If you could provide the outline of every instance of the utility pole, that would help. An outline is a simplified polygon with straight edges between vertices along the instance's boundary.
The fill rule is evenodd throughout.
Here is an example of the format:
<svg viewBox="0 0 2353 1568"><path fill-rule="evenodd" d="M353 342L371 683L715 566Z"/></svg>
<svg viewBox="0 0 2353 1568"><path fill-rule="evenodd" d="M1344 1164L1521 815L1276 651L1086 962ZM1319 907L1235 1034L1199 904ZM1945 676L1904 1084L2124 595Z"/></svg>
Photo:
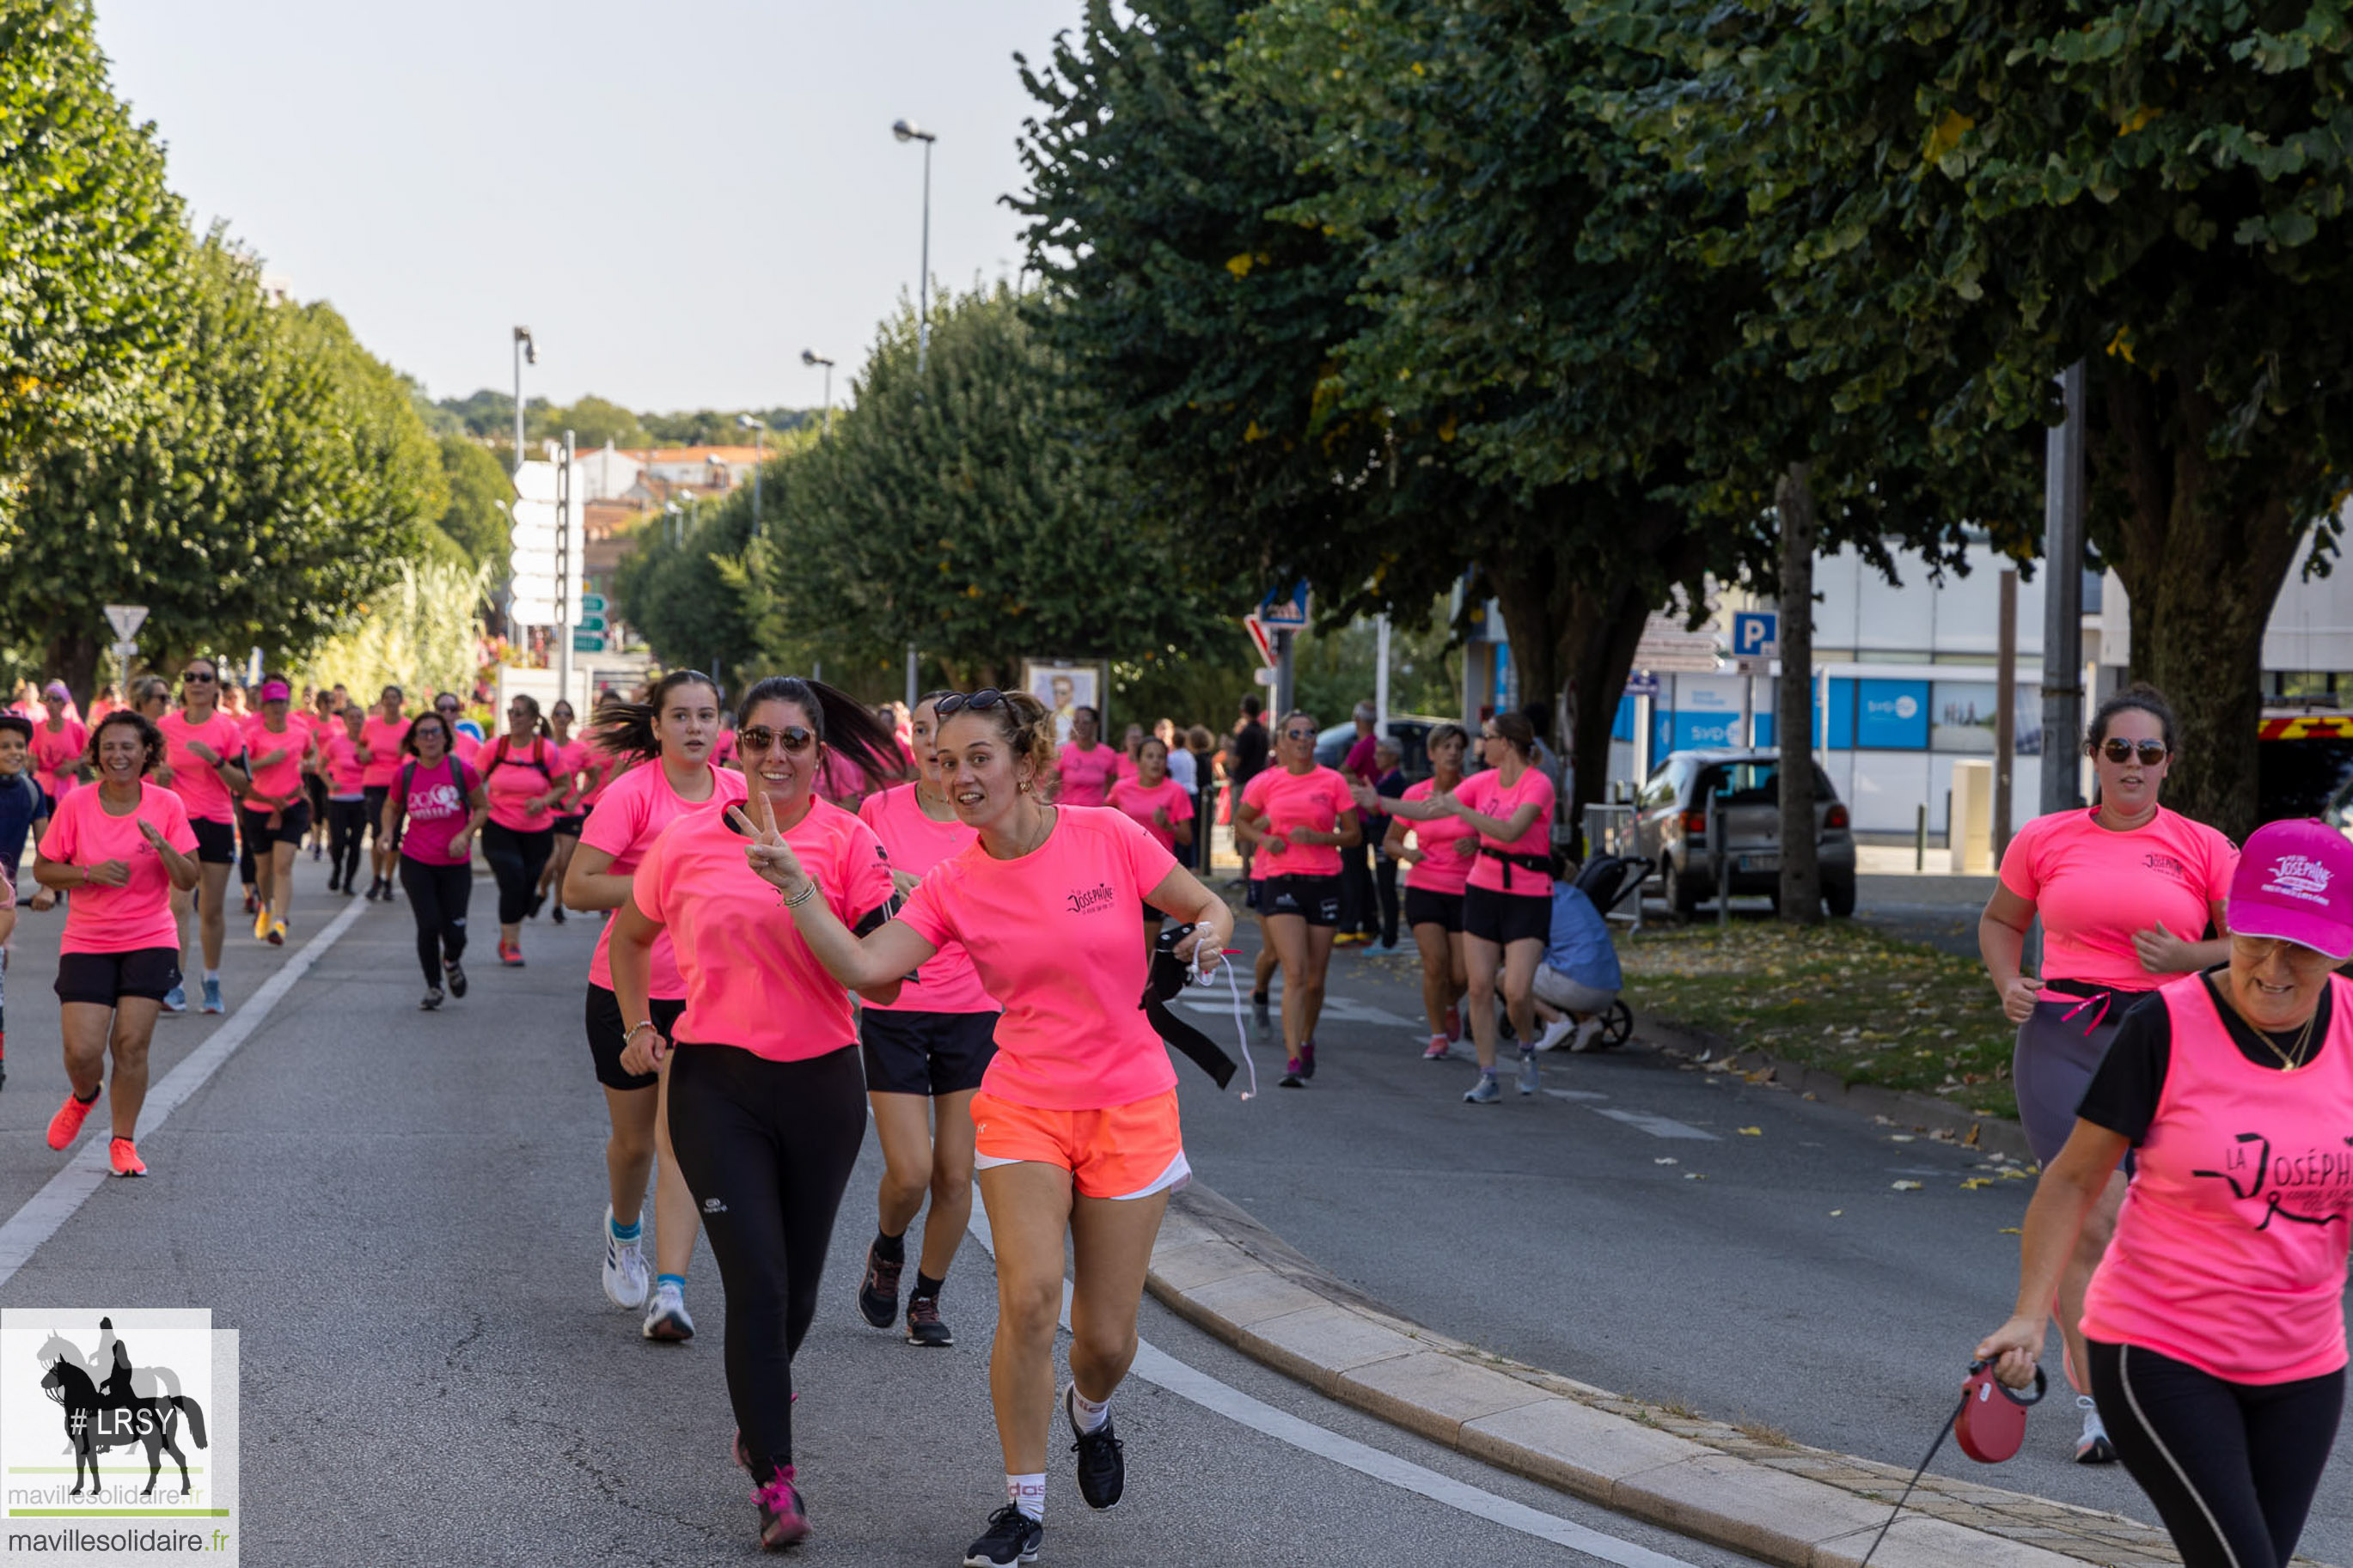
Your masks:
<svg viewBox="0 0 2353 1568"><path fill-rule="evenodd" d="M576 449L574 431L565 430L558 479L558 530L556 561L556 598L558 653L558 696L570 700L573 658L573 582L580 564L571 554L572 524L576 500L575 487Z"/></svg>
<svg viewBox="0 0 2353 1568"><path fill-rule="evenodd" d="M1387 738L1389 710L1390 681L1391 624L1388 614L1382 613L1376 619L1377 664L1375 703L1377 710L1377 736Z"/></svg>
<svg viewBox="0 0 2353 1568"><path fill-rule="evenodd" d="M928 254L932 151L936 140L936 133L925 130L902 118L893 124L893 134L902 142L919 141L923 144L923 169L921 270L919 276L919 301L918 375L923 376L927 363L928 336Z"/></svg>
<svg viewBox="0 0 2353 1568"><path fill-rule="evenodd" d="M1995 752L1992 837L1993 860L1998 868L2010 838L2013 807L2013 763L2015 749L2015 689L2017 657L2017 601L2018 574L2014 568L2005 568L2000 575L1997 700L1994 731Z"/></svg>
<svg viewBox="0 0 2353 1568"><path fill-rule="evenodd" d="M2065 421L2046 435L2045 618L2043 647L2041 814L2073 808L2081 800L2077 742L2083 728L2081 628L2084 552L2085 368L2080 360L2060 376Z"/></svg>

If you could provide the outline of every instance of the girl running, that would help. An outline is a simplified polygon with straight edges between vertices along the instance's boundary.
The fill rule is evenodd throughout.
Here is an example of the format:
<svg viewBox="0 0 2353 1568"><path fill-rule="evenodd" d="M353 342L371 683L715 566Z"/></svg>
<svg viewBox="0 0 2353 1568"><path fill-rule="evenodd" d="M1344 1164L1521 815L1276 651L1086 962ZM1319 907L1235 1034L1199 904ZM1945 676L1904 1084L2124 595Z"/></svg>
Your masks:
<svg viewBox="0 0 2353 1568"><path fill-rule="evenodd" d="M890 733L860 702L822 683L784 676L754 684L738 711L737 749L751 788L751 815L695 810L677 817L645 853L611 932L613 984L628 1025L622 1067L641 1074L675 1050L668 1102L672 1138L722 1274L728 1311L724 1362L737 1428L736 1457L754 1477L763 1546L787 1546L810 1531L793 1467L791 1362L812 1320L834 1220L864 1132L862 1082L849 999L813 957L801 928L820 920L866 931L886 921L894 893L883 848L863 822L817 797L813 786L825 754L834 745L878 777L896 755ZM650 1013L653 944L668 931L686 987L673 1043ZM795 885L784 904L746 861L746 832L794 858ZM863 987L887 1002L909 964Z"/></svg>
<svg viewBox="0 0 2353 1568"><path fill-rule="evenodd" d="M1430 1033L1424 1060L1448 1060L1451 1044L1461 1038L1460 1004L1469 985L1462 910L1470 872L1479 849L1478 833L1460 818L1449 816L1417 821L1392 808L1391 821L1381 847L1384 854L1406 864L1404 915L1420 954L1423 999ZM1461 726L1445 722L1432 729L1426 746L1434 769L1431 777L1409 785L1400 798L1410 803L1449 796L1462 784L1461 763L1469 742ZM1373 791L1361 787L1355 792L1361 808Z"/></svg>
<svg viewBox="0 0 2353 1568"><path fill-rule="evenodd" d="M608 921L599 935L588 973L585 1023L596 1076L604 1089L611 1128L606 1152L610 1198L604 1226L602 1285L610 1300L626 1309L647 1308L641 1333L649 1341L684 1340L695 1331L682 1295L699 1227L698 1212L671 1149L668 1123L668 1072L623 1068L626 1023L613 985ZM628 903L634 872L655 839L677 817L745 798L745 774L712 765L711 752L721 727L716 684L697 670L664 674L643 702L604 701L592 734L597 752L618 768L583 825L582 842L565 880L563 900L582 910L617 910ZM649 1017L670 1037L685 1005L687 990L669 936L657 936L649 953ZM654 1181L656 1279L649 1289L644 1260L642 1210L649 1175Z"/></svg>
<svg viewBox="0 0 2353 1568"><path fill-rule="evenodd" d="M483 835L483 849L499 888L500 963L508 967L524 966L520 948L520 923L533 907L540 880L553 850L554 814L570 784L561 770L562 760L534 697L519 692L509 700L507 731L474 757L482 771L491 807L490 824Z"/></svg>
<svg viewBox="0 0 2353 1568"><path fill-rule="evenodd" d="M1058 803L1077 805L1100 806L1107 804L1107 795L1120 755L1098 741L1100 717L1093 707L1082 705L1071 710L1070 741L1062 745L1055 761L1054 791Z"/></svg>
<svg viewBox="0 0 2353 1568"><path fill-rule="evenodd" d="M572 733L576 715L570 701L559 698L548 710L550 738L557 754L557 774L565 789L552 823L553 847L551 857L537 883L531 911L534 916L551 891L555 895L551 921L561 926L567 921L562 888L580 837L585 813L580 783L593 774L589 746Z"/></svg>
<svg viewBox="0 0 2353 1568"><path fill-rule="evenodd" d="M402 744L407 754L390 790L382 821L381 840L399 845L400 878L416 921L417 953L428 986L419 1009L432 1011L443 1005L445 976L448 994L463 998L469 985L459 960L466 945L466 918L470 899L472 843L489 816L489 805L479 773L450 753L451 726L437 712L427 712L410 724Z"/></svg>
<svg viewBox="0 0 2353 1568"><path fill-rule="evenodd" d="M220 678L215 660L199 655L185 662L181 679L181 708L158 722L166 748L164 765L154 775L179 795L195 837L201 879L195 889L173 889L170 897L183 955L195 958L187 934L192 910L202 962L201 1013L214 1015L225 1013L219 972L225 936L226 889L237 858L237 800L249 782L232 762L245 748L239 724L219 710ZM185 1005L184 989L175 988L178 1005Z"/></svg>
<svg viewBox="0 0 2353 1568"><path fill-rule="evenodd" d="M350 896L356 892L356 879L367 830L364 781L365 764L359 759L367 714L356 706L346 706L334 724L322 733L322 770L326 786L330 866L329 890Z"/></svg>
<svg viewBox="0 0 2353 1568"><path fill-rule="evenodd" d="M267 676L259 690L260 712L245 726L242 769L248 780L239 827L255 858L259 901L254 933L257 939L282 946L289 933L293 864L310 824L303 769L311 752L309 727L290 717L290 687L282 676Z"/></svg>
<svg viewBox="0 0 2353 1568"><path fill-rule="evenodd" d="M117 688L113 682L105 682L100 685L86 716L88 724L94 726L107 715L123 705L120 700Z"/></svg>
<svg viewBox="0 0 2353 1568"><path fill-rule="evenodd" d="M1148 973L1129 912L1143 900L1198 926L1176 951L1213 968L1231 933L1231 912L1134 823L1117 812L1047 805L1039 795L1053 758L1051 712L1029 694L989 690L939 699L938 764L950 797L976 841L924 876L899 917L860 940L839 915L807 850L763 826L744 853L784 896L789 922L840 985L887 988L955 942L965 948L987 993L1005 1005L994 1057L972 1106L979 1180L997 1249L1000 1312L989 1371L1008 1499L967 1551L970 1568L1009 1568L1039 1552L1066 1239L1073 1248L1071 1383L1060 1402L1077 1436L1079 1488L1092 1508L1111 1508L1124 1491L1124 1455L1107 1405L1136 1353L1136 1321L1148 1261L1169 1192L1188 1178L1168 1054L1137 1006Z"/></svg>
<svg viewBox="0 0 2353 1568"><path fill-rule="evenodd" d="M146 676L132 681L131 686L132 697L129 706L152 722L158 722L169 710L170 690L169 684L159 677Z"/></svg>
<svg viewBox="0 0 2353 1568"><path fill-rule="evenodd" d="M326 768L328 744L343 728L331 690L305 689L305 718L313 752L306 768L305 786L311 811L309 837L312 860L321 859L331 831L330 790Z"/></svg>
<svg viewBox="0 0 2353 1568"><path fill-rule="evenodd" d="M89 731L70 711L72 704L69 690L62 681L51 680L42 691L42 701L47 716L36 721L31 751L38 780L53 804L60 804L79 785L89 742Z"/></svg>
<svg viewBox="0 0 2353 1568"><path fill-rule="evenodd" d="M140 1177L149 1173L135 1146L136 1121L148 1087L148 1047L164 997L179 984L177 930L171 912L168 889L193 889L200 879L196 839L178 795L145 778L165 757L164 741L153 724L134 712L118 710L100 724L88 756L100 784L60 801L37 850L35 875L44 888L70 891L56 982L70 1094L49 1123L46 1141L53 1150L64 1150L79 1131L102 1087L106 1058L112 1055L114 1085L109 1163L115 1176Z"/></svg>
<svg viewBox="0 0 2353 1568"><path fill-rule="evenodd" d="M1139 740L1135 755L1135 776L1113 783L1109 793L1109 804L1138 823L1149 837L1182 865L1182 849L1191 847L1194 837L1192 794L1169 775L1167 746L1158 737L1147 736ZM1147 963L1156 948L1163 924L1163 912L1147 902L1142 908Z"/></svg>
<svg viewBox="0 0 2353 1568"><path fill-rule="evenodd" d="M906 1305L905 1337L909 1344L944 1347L955 1342L938 1310L938 1297L969 1219L974 1173L973 1127L969 1106L995 1049L993 1035L1000 1013L960 945L950 943L902 986L895 1000L861 1008L861 1037L868 1096L886 1167L878 1194L879 1226L858 1295L860 1311L873 1327L888 1328L899 1320L898 1283L905 1260L904 1234L931 1197L915 1282ZM895 887L902 898L938 865L973 843L976 836L950 803L936 755L937 702L948 692L924 695L913 712L910 750L920 771L918 780L866 798L859 813L888 851Z"/></svg>
<svg viewBox="0 0 2353 1568"><path fill-rule="evenodd" d="M2076 1124L2078 1106L2130 1008L2171 975L2211 966L2231 954L2228 938L2200 941L2208 923L2225 931L2225 897L2239 857L2221 833L2162 808L2158 798L2174 751L2175 722L2168 706L2154 689L2139 685L2111 697L2094 712L2084 745L2094 761L2099 805L2039 817L2021 829L2004 853L1999 885L1978 922L1980 955L2007 1016L2018 1025L2012 1079L2030 1146L2046 1171L2059 1157ZM2126 1182L2120 1172L2074 1235L2074 1252L2060 1273L2052 1310L2060 1328L2067 1379L2077 1393L2082 1422L2076 1462L2110 1464L2116 1457L2091 1388L2082 1321L2087 1290L2116 1225ZM2039 915L2045 930L2041 980L2021 974L2025 932Z"/></svg>
<svg viewBox="0 0 2353 1568"><path fill-rule="evenodd" d="M404 766L404 749L410 722L401 715L406 695L398 685L385 686L372 716L364 724L358 756L363 765L363 792L371 839L372 882L366 895L367 900L388 900L394 895L393 878L399 858L397 841L387 837L387 825L396 820L385 811L391 788Z"/></svg>
<svg viewBox="0 0 2353 1568"><path fill-rule="evenodd" d="M1299 1088L1316 1072L1314 1032L1320 1015L1340 905L1341 849L1360 840L1356 806L1341 774L1314 762L1317 731L1313 716L1296 710L1283 718L1277 731L1276 763L1250 779L1233 817L1237 840L1257 846L1257 868L1263 871L1260 909L1268 942L1276 953L1283 977L1282 1028L1288 1060L1280 1087Z"/></svg>

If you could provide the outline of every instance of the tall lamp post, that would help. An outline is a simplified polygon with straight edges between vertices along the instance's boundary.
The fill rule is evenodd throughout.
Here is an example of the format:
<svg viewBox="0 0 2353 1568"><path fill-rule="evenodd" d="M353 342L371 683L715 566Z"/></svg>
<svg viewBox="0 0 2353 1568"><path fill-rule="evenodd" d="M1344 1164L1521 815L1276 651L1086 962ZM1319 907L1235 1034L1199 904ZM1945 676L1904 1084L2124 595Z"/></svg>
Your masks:
<svg viewBox="0 0 2353 1568"><path fill-rule="evenodd" d="M526 363L536 365L535 344L531 329L526 326L518 325L512 328L515 429L513 457L514 468L519 469L524 459L525 417L522 379L522 367Z"/></svg>
<svg viewBox="0 0 2353 1568"><path fill-rule="evenodd" d="M829 438L831 423L831 407L830 386L831 373L836 362L832 358L817 354L813 350L804 348L801 357L804 365L810 367L821 366L825 369L824 388L824 434Z"/></svg>
<svg viewBox="0 0 2353 1568"><path fill-rule="evenodd" d="M761 471L765 462L765 437L767 427L763 421L748 414L740 414L737 418L738 427L756 431L755 442L758 454L754 468L754 489L750 534L755 538L759 536L761 519Z"/></svg>
<svg viewBox="0 0 2353 1568"><path fill-rule="evenodd" d="M923 188L921 266L919 279L919 376L923 374L927 362L928 331L928 278L929 200L932 150L937 136L903 118L893 123L893 135L902 142L919 141L923 144Z"/></svg>

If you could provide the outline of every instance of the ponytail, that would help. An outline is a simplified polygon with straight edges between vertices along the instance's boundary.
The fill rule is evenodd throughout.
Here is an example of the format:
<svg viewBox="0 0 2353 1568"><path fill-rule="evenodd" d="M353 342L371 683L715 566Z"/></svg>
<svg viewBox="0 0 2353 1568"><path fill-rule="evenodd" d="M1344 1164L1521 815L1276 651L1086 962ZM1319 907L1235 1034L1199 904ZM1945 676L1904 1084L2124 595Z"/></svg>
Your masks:
<svg viewBox="0 0 2353 1568"><path fill-rule="evenodd" d="M690 683L711 689L715 705L718 699L718 684L709 676L693 669L671 670L655 682L644 701L630 701L617 696L606 696L596 706L589 738L591 744L611 755L643 762L659 760L660 746L654 723L669 693Z"/></svg>
<svg viewBox="0 0 2353 1568"><path fill-rule="evenodd" d="M747 690L736 711L735 727L742 729L753 710L763 702L782 700L798 708L808 716L816 739L878 781L903 779L906 762L898 748L894 731L855 698L821 681L795 676L772 676L759 680Z"/></svg>

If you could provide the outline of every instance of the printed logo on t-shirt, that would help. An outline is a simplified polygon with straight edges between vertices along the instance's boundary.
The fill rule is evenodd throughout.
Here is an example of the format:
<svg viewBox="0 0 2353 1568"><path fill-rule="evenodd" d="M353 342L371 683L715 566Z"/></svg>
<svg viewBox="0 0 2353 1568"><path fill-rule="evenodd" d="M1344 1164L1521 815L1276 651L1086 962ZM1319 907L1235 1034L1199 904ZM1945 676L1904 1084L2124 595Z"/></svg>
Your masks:
<svg viewBox="0 0 2353 1568"><path fill-rule="evenodd" d="M1071 892L1066 895L1072 913L1083 915L1111 907L1116 902L1116 893L1108 884L1102 884L1092 889Z"/></svg>
<svg viewBox="0 0 2353 1568"><path fill-rule="evenodd" d="M2287 855L2274 862L2271 878L2263 890L2310 902L2327 904L2327 892L2331 878L2327 868L2316 858L2300 855Z"/></svg>
<svg viewBox="0 0 2353 1568"><path fill-rule="evenodd" d="M2348 1153L2318 1148L2293 1153L2276 1151L2269 1136L2260 1132L2241 1132L2224 1156L2222 1170L2192 1170L2192 1175L2224 1181L2241 1205L2260 1204L2263 1216L2253 1228L2265 1232L2274 1218L2299 1224L2319 1226L2344 1222L2348 1194L2353 1192L2353 1136L2343 1139ZM2302 1207L2333 1208L2340 1212L2319 1214L2301 1213L2291 1203Z"/></svg>
<svg viewBox="0 0 2353 1568"><path fill-rule="evenodd" d="M2156 870L2186 883L2190 879L2188 870L2178 858L2159 851L2151 851L2143 856L2146 868Z"/></svg>

